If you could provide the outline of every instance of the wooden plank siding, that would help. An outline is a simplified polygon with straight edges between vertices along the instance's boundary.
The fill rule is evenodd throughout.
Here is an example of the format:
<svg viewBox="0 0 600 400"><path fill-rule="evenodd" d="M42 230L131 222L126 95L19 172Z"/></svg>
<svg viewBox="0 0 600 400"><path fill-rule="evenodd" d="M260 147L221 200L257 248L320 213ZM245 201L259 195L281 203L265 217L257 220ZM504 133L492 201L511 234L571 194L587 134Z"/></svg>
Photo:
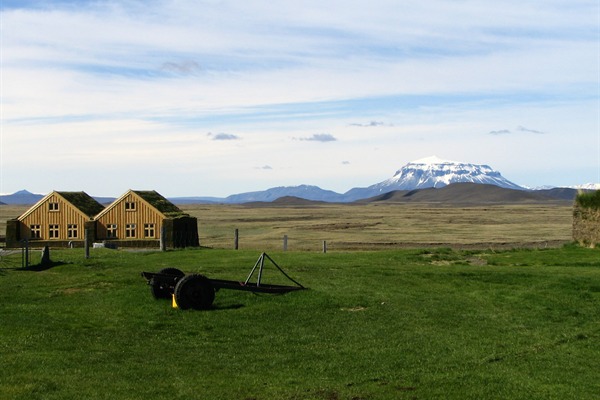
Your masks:
<svg viewBox="0 0 600 400"><path fill-rule="evenodd" d="M85 235L85 222L92 220L80 210L65 199L57 192L53 192L42 199L27 212L18 218L20 224L19 229L21 239L42 240L83 240ZM39 237L33 237L31 226L39 226ZM50 225L57 226L56 234L51 237L50 230ZM69 238L69 224L76 227L70 230L71 234ZM57 204L51 209L50 204Z"/></svg>
<svg viewBox="0 0 600 400"><path fill-rule="evenodd" d="M116 200L95 218L97 223L96 228L96 238L100 240L121 239L119 240L142 239L160 239L161 228L165 216L134 192L130 190L120 198ZM145 236L145 224L154 224L154 232L153 236ZM128 224L135 224L135 236L127 236L126 228ZM116 236L110 236L107 228L110 225L116 225ZM134 204L133 209L127 208L126 204Z"/></svg>
<svg viewBox="0 0 600 400"><path fill-rule="evenodd" d="M40 246L76 247L85 245L85 239L90 243L98 240L115 247L157 247L161 244L172 247L184 247L199 246L197 219L184 213L176 206L155 191L137 191L129 190L106 208L84 192L53 192L47 195L17 219L7 221L7 231L6 242L9 247L20 247L25 239Z"/></svg>

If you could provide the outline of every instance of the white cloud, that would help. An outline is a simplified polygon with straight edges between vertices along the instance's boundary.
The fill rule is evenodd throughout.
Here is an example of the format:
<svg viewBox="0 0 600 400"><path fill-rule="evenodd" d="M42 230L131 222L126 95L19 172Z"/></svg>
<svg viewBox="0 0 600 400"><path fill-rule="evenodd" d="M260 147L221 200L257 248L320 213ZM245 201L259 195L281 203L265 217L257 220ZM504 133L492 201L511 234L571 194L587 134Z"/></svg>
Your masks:
<svg viewBox="0 0 600 400"><path fill-rule="evenodd" d="M306 183L321 178L318 162L288 140L337 141L321 161L353 159L351 165L329 167L333 173L348 174L331 180L331 185L352 184L357 176L375 180L407 161L432 154L431 148L458 152L460 157L436 151L443 158L470 160L470 154L480 155L475 141L502 139L506 142L544 139L544 146L552 152L542 169L561 169L565 157L561 134L575 134L588 144L597 139L598 77L597 17L599 5L593 1L548 1L541 8L536 1L483 2L470 0L455 2L437 0L398 2L393 0L308 2L232 1L175 1L119 2L48 2L42 9L5 3L2 15L2 191L22 190L24 176L31 185L42 185L33 173L23 176L28 160L15 156L26 152L31 159L46 160L57 170L68 170L77 161L80 174L81 190L90 191L86 177L95 166L109 163L136 170L134 163L160 156L161 168L193 172L199 186L192 194L205 194L204 187L218 188L221 194L239 190L228 165L255 172L256 159L269 154L268 165L279 166L269 173L272 185ZM570 162L580 165L590 159L600 162L587 144ZM531 160L513 155L511 165L529 166ZM164 184L178 189L172 179L154 182L157 190ZM573 181L593 181L596 177L573 175ZM502 159L489 151L488 158ZM209 169L211 174L196 174Z"/></svg>
<svg viewBox="0 0 600 400"><path fill-rule="evenodd" d="M494 130L489 132L489 134L494 135L500 135L511 134L512 132L510 130L506 129L502 129L498 130Z"/></svg>
<svg viewBox="0 0 600 400"><path fill-rule="evenodd" d="M307 141L326 142L337 141L337 140L333 135L326 133L318 133L308 137L299 138L299 140L303 141Z"/></svg>
<svg viewBox="0 0 600 400"><path fill-rule="evenodd" d="M489 132L489 134L494 135L507 135L515 133L525 133L542 134L546 134L546 132L541 131L534 129L527 128L523 126L517 126L514 131L513 131L509 129L505 129L493 130Z"/></svg>
<svg viewBox="0 0 600 400"><path fill-rule="evenodd" d="M207 137L208 136L212 138L212 140L223 141L235 140L239 140L240 139L237 135L225 133L215 133L217 134L208 133Z"/></svg>
<svg viewBox="0 0 600 400"><path fill-rule="evenodd" d="M522 126L518 126L516 129L521 132L539 134L544 134L546 133L538 130L527 128Z"/></svg>

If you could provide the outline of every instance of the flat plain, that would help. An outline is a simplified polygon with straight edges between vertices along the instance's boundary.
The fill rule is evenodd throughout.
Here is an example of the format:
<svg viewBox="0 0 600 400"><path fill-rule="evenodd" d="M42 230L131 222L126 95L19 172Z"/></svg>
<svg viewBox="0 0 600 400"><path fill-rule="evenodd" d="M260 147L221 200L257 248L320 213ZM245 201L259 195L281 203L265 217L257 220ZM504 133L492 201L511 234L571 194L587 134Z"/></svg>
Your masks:
<svg viewBox="0 0 600 400"><path fill-rule="evenodd" d="M436 204L393 204L387 203L347 204L279 205L267 203L259 205L215 205L195 204L178 206L184 211L197 218L201 246L219 249L231 249L234 245L234 232L238 228L240 249L278 250L283 248L283 236L288 236L288 250L309 251L321 251L325 240L328 250L375 250L423 247L450 247L459 249L478 248L490 249L529 247L555 247L572 241L572 205L568 201L530 204L447 206ZM7 220L18 216L30 207L25 206L1 205L0 210L0 235L4 234Z"/></svg>
<svg viewBox="0 0 600 400"><path fill-rule="evenodd" d="M563 202L543 204L446 206L435 204L326 204L303 206L194 205L179 206L186 212L198 218L199 235L202 246L217 248L232 248L235 228L239 231L239 249L282 249L284 235L288 236L288 250L321 250L325 240L329 250L366 250L425 247L484 248L555 247L572 241L572 204Z"/></svg>

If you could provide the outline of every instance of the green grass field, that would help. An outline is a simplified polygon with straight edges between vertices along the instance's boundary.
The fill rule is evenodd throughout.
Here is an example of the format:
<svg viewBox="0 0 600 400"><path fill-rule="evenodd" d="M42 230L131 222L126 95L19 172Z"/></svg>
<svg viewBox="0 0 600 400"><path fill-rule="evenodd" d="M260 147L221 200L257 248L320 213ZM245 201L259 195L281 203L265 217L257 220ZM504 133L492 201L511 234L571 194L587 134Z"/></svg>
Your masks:
<svg viewBox="0 0 600 400"><path fill-rule="evenodd" d="M600 395L599 365L600 355L600 250L566 246L558 249L497 251L458 251L446 249L345 252L268 252L282 268L310 289L276 296L219 290L212 311L184 311L173 309L169 301L154 300L140 272L175 266L187 272L202 272L212 278L244 280L260 252L204 249L161 252L138 252L92 249L90 258L85 260L82 249L52 251L53 268L42 270L20 270L20 253L2 256L0 263L0 399L328 399L594 399ZM274 282L280 277L272 271L263 278Z"/></svg>

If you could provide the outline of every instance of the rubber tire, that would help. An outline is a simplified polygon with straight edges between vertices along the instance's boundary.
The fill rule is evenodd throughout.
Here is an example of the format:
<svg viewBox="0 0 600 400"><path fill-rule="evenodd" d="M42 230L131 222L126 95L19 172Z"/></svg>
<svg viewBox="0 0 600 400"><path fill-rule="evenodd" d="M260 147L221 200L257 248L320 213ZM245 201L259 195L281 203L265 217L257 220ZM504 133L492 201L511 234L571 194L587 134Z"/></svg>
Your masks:
<svg viewBox="0 0 600 400"><path fill-rule="evenodd" d="M160 270L159 273L160 274L175 275L181 277L185 276L185 273L182 271L176 268L172 267L168 267Z"/></svg>
<svg viewBox="0 0 600 400"><path fill-rule="evenodd" d="M168 287L164 287L159 283L152 283L150 286L152 296L156 299L170 299L172 295ZM168 267L169 268L164 268L159 271L159 274L172 275L178 276L180 278L185 276L184 272L176 268Z"/></svg>
<svg viewBox="0 0 600 400"><path fill-rule="evenodd" d="M204 310L211 308L215 297L215 291L209 279L205 276L196 274L186 276L177 282L174 293L176 302L178 307L183 310L189 309Z"/></svg>

